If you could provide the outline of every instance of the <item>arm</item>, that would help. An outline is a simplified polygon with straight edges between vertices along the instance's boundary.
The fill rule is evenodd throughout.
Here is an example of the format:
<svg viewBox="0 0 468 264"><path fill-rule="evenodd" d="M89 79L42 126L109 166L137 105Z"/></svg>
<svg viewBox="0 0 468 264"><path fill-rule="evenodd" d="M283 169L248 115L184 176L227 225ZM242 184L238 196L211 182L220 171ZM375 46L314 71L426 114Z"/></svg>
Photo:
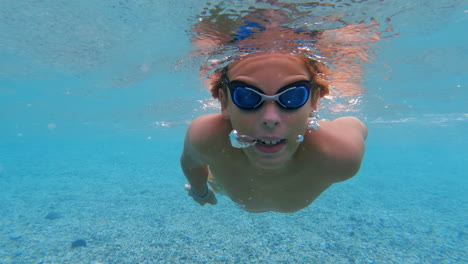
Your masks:
<svg viewBox="0 0 468 264"><path fill-rule="evenodd" d="M186 139L184 145L184 149L180 160L182 169L185 176L190 184L192 191L199 196L203 196L207 191L207 186L208 168L206 164L199 159L199 155L193 147L187 138Z"/></svg>
<svg viewBox="0 0 468 264"><path fill-rule="evenodd" d="M213 192L207 187L208 169L207 163L203 156L197 148L200 144L201 139L200 135L204 135L200 129L201 127L199 124L200 120L195 119L189 127L185 139L183 152L180 161L182 170L190 185L186 185L185 188L193 199L200 204L203 205L207 203L214 204L217 202Z"/></svg>

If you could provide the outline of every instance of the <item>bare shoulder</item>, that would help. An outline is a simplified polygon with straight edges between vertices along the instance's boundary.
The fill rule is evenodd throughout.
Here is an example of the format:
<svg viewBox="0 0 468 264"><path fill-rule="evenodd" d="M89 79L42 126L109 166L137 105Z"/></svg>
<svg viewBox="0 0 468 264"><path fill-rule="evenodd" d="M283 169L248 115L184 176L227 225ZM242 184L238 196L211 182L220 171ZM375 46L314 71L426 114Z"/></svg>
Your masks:
<svg viewBox="0 0 468 264"><path fill-rule="evenodd" d="M361 137L365 140L367 138L367 134L368 134L367 128L363 122L356 118L355 117L347 116L348 117L344 117L338 118L332 121L333 125L334 125L337 132L347 133L351 133L351 136Z"/></svg>
<svg viewBox="0 0 468 264"><path fill-rule="evenodd" d="M196 149L201 152L206 152L209 147L210 146L222 144L227 138L227 133L229 133L229 123L223 118L221 114L206 114L198 117L191 122L187 131L185 142L186 146L188 144L192 146Z"/></svg>
<svg viewBox="0 0 468 264"><path fill-rule="evenodd" d="M350 178L358 172L361 164L365 149L365 140L367 137L367 127L358 119L354 117L342 117L331 121L322 121L318 130L311 133L311 140L316 149L320 152L323 157L322 163L329 171L333 181L342 181Z"/></svg>

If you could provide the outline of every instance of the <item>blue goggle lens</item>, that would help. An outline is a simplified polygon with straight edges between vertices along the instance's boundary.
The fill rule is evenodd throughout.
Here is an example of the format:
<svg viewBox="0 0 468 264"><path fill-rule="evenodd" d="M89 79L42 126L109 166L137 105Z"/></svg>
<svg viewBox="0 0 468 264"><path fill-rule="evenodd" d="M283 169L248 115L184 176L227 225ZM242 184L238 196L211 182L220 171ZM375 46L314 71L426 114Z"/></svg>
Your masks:
<svg viewBox="0 0 468 264"><path fill-rule="evenodd" d="M296 108L300 107L306 103L308 99L309 93L307 88L303 86L299 86L286 92L279 97L279 102L284 106L288 108Z"/></svg>
<svg viewBox="0 0 468 264"><path fill-rule="evenodd" d="M261 102L262 98L260 95L243 87L237 87L234 91L232 95L234 103L239 107L243 109L252 109L254 108Z"/></svg>

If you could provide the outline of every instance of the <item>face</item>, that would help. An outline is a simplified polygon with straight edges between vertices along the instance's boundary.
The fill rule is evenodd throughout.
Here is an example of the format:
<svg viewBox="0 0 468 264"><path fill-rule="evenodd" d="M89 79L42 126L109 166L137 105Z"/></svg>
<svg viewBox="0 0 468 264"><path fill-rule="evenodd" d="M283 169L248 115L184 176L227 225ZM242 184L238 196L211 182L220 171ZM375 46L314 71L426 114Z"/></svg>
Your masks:
<svg viewBox="0 0 468 264"><path fill-rule="evenodd" d="M231 83L245 84L249 87L268 96L259 107L254 110L241 109L233 102L231 93L226 88L227 93L220 91L222 106L223 116L231 121L232 127L240 133L260 139L254 146L242 149L250 161L255 165L262 168L277 169L286 166L296 152L300 143L296 142L297 136L305 134L309 114L315 106L310 95L315 98L314 93L315 89L313 84L308 98L304 105L296 109L286 109L274 100L270 100L273 96L301 83L308 83L313 78L304 63L295 56L286 54L265 54L244 59L229 66L227 77Z"/></svg>

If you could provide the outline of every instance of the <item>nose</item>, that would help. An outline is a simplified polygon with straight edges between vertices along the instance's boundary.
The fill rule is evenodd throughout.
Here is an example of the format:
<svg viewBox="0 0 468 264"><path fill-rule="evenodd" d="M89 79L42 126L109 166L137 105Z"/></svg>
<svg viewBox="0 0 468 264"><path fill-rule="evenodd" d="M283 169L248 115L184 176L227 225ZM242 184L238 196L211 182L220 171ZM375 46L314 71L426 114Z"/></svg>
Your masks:
<svg viewBox="0 0 468 264"><path fill-rule="evenodd" d="M262 125L270 129L275 127L279 125L280 123L280 116L278 107L276 106L274 101L267 101L263 107L262 120Z"/></svg>

